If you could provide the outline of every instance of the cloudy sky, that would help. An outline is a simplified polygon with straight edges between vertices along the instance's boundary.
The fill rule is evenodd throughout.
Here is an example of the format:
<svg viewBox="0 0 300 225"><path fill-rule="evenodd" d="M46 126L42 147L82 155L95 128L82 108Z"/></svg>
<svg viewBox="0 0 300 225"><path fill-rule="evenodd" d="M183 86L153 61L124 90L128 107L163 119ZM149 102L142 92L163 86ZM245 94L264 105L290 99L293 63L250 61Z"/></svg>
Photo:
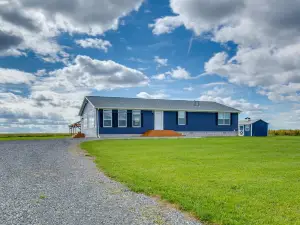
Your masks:
<svg viewBox="0 0 300 225"><path fill-rule="evenodd" d="M247 116L264 119L270 123L272 128L299 128L300 120L300 0L277 1L272 0L94 0L0 0L0 132L67 132L67 124L76 121L80 105L85 95L121 96L128 97L181 99L215 101L243 110L240 118Z"/></svg>

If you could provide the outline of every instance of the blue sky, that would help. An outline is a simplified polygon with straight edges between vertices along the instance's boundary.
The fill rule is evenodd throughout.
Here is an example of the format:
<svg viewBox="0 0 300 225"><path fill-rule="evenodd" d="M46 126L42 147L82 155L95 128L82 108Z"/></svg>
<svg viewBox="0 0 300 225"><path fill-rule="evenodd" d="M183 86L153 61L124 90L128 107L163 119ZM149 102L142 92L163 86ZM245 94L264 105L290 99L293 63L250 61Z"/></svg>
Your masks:
<svg viewBox="0 0 300 225"><path fill-rule="evenodd" d="M85 95L121 96L128 97L181 99L211 101L216 101L242 110L240 117L261 118L269 122L273 129L287 128L294 129L299 128L300 118L300 34L299 24L300 4L298 0L292 0L287 3L275 3L270 0L216 0L212 1L196 0L129 0L124 2L120 0L75 0L50 0L46 2L33 0L0 0L0 132L63 132L68 130L66 125L77 120L78 109Z"/></svg>

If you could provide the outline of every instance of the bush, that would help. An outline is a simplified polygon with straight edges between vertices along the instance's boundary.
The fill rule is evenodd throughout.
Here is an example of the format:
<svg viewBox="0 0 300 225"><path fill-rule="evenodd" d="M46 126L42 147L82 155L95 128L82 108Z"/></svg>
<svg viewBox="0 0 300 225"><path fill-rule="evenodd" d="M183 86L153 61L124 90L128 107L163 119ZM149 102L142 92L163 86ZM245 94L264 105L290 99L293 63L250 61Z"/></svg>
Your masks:
<svg viewBox="0 0 300 225"><path fill-rule="evenodd" d="M300 136L300 130L269 130L269 135L278 136Z"/></svg>

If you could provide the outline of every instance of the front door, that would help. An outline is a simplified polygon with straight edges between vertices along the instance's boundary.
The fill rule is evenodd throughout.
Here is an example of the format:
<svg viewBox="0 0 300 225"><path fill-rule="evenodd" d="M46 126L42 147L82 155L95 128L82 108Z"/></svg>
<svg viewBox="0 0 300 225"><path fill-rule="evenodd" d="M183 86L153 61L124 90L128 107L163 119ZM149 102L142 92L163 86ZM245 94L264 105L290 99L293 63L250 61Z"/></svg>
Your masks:
<svg viewBox="0 0 300 225"><path fill-rule="evenodd" d="M154 129L157 130L162 130L164 129L163 122L163 111L155 111L154 114Z"/></svg>
<svg viewBox="0 0 300 225"><path fill-rule="evenodd" d="M251 133L252 125L250 124L248 124L244 126L244 136L252 136Z"/></svg>
<svg viewBox="0 0 300 225"><path fill-rule="evenodd" d="M239 131L238 132L239 136L244 136L244 125L239 125Z"/></svg>

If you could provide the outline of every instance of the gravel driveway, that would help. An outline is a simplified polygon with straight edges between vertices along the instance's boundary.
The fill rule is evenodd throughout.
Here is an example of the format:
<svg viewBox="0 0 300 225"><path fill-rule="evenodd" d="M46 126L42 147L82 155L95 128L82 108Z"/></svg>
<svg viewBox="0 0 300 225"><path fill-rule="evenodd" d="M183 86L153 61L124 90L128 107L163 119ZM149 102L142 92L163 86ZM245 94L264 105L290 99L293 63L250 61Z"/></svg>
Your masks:
<svg viewBox="0 0 300 225"><path fill-rule="evenodd" d="M133 193L124 186L111 180L97 170L93 161L77 148L78 140L60 139L58 140L14 141L0 141L0 224L27 224L55 224L62 225L67 224L71 225L100 224L199 224L198 222L178 211L142 194Z"/></svg>

